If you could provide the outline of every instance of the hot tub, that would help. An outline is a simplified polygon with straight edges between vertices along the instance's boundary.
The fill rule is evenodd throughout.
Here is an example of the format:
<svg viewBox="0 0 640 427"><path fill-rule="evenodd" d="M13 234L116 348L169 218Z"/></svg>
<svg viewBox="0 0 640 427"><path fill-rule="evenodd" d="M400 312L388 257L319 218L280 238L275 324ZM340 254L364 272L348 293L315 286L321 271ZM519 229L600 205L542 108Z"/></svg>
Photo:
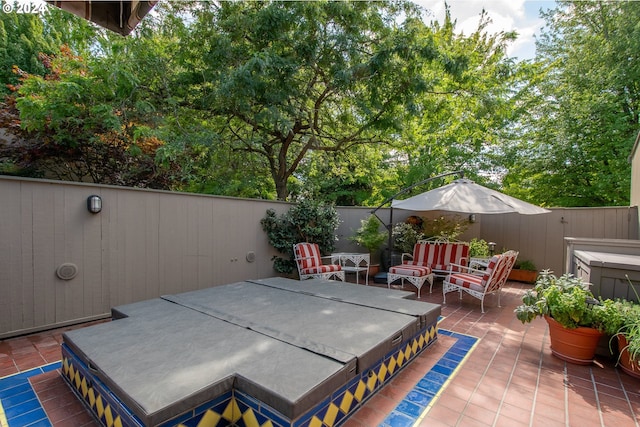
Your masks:
<svg viewBox="0 0 640 427"><path fill-rule="evenodd" d="M412 300L412 293L314 279L300 282L281 278L242 282L158 298L112 308L113 321L65 333L63 337L63 373L68 382L104 426L264 426L338 426L413 358L437 339L436 326L441 306Z"/></svg>

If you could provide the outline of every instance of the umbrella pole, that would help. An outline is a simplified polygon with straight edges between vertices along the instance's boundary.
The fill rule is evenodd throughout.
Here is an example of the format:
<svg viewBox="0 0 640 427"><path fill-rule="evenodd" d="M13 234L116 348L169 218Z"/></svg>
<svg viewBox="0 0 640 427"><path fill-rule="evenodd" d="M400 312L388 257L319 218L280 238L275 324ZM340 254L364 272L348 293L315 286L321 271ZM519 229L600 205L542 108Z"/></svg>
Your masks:
<svg viewBox="0 0 640 427"><path fill-rule="evenodd" d="M387 225L376 213L377 211L385 205L391 202L398 196L411 190L417 186L424 184L437 179L452 175L460 175L461 179L465 176L463 171L455 171L453 172L448 172L432 177L426 179L411 185L401 190L392 196L388 198L381 204L373 210L371 212L385 227L388 231L388 245L387 250L389 254L389 261L391 261L392 247L392 238L393 216L393 207L391 207L389 222Z"/></svg>

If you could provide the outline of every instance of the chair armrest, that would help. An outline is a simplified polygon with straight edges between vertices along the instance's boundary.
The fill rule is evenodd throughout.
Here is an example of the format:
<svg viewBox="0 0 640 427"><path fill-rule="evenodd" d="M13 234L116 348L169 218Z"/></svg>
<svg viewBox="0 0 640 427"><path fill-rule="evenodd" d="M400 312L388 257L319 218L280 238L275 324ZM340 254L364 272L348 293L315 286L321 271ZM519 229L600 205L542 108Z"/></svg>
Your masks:
<svg viewBox="0 0 640 427"><path fill-rule="evenodd" d="M449 264L449 274L451 274L459 272L464 272L476 275L484 275L487 271L483 270L472 268L468 266L459 264L455 264L451 263L453 264ZM453 271L453 267L458 267L459 271Z"/></svg>
<svg viewBox="0 0 640 427"><path fill-rule="evenodd" d="M328 255L330 256L320 256L321 260L329 259L331 260L330 264L335 264L340 265L340 262L339 257L335 257ZM324 262L323 263L324 265Z"/></svg>
<svg viewBox="0 0 640 427"><path fill-rule="evenodd" d="M413 260L413 255L409 253L402 253L401 260L401 262L404 262L405 258L406 257L411 258L409 259Z"/></svg>

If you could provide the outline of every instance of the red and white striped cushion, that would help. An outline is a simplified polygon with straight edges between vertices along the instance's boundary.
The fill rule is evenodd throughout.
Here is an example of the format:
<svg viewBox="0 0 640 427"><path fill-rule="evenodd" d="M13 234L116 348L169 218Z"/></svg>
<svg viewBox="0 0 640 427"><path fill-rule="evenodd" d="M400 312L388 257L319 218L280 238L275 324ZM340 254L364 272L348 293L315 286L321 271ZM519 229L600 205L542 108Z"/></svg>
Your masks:
<svg viewBox="0 0 640 427"><path fill-rule="evenodd" d="M457 264L466 265L466 260L468 256L469 248L468 244L464 243L433 243L419 242L414 246L413 259L404 263L411 265L428 266L434 270L448 270L451 264ZM454 271L460 270L456 267Z"/></svg>
<svg viewBox="0 0 640 427"><path fill-rule="evenodd" d="M497 254L492 257L489 261L486 269L482 278L484 282L488 281L491 276L492 273L498 263L498 262L502 255L501 254Z"/></svg>
<svg viewBox="0 0 640 427"><path fill-rule="evenodd" d="M341 269L340 265L334 264L327 264L325 265L316 266L312 267L303 269L300 271L304 274L311 274L326 273L331 272L340 271Z"/></svg>
<svg viewBox="0 0 640 427"><path fill-rule="evenodd" d="M469 273L456 273L449 276L448 281L453 284L480 292L484 292L484 287L486 283L483 279L483 276L474 275Z"/></svg>
<svg viewBox="0 0 640 427"><path fill-rule="evenodd" d="M394 266L389 268L389 273L394 274L419 277L425 276L431 273L431 269L428 267L406 264Z"/></svg>
<svg viewBox="0 0 640 427"><path fill-rule="evenodd" d="M300 243L295 247L297 257L301 259L299 261L301 270L304 270L320 266L322 265L322 261L318 244L312 243Z"/></svg>
<svg viewBox="0 0 640 427"><path fill-rule="evenodd" d="M430 243L417 243L414 245L413 260L407 262L408 264L413 265L424 265L429 266L433 265L436 261L438 255L439 245Z"/></svg>

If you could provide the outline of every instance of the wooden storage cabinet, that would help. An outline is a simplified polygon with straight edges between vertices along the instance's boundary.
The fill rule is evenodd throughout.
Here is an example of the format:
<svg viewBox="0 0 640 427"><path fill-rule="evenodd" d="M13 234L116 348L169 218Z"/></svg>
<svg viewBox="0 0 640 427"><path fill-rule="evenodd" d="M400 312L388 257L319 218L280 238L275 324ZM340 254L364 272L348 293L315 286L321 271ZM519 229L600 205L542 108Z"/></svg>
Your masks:
<svg viewBox="0 0 640 427"><path fill-rule="evenodd" d="M576 250L573 254L573 274L584 281L592 284L591 290L596 297L609 298L613 299L620 298L640 302L631 287L632 285L640 295L640 255L613 253L585 250Z"/></svg>

